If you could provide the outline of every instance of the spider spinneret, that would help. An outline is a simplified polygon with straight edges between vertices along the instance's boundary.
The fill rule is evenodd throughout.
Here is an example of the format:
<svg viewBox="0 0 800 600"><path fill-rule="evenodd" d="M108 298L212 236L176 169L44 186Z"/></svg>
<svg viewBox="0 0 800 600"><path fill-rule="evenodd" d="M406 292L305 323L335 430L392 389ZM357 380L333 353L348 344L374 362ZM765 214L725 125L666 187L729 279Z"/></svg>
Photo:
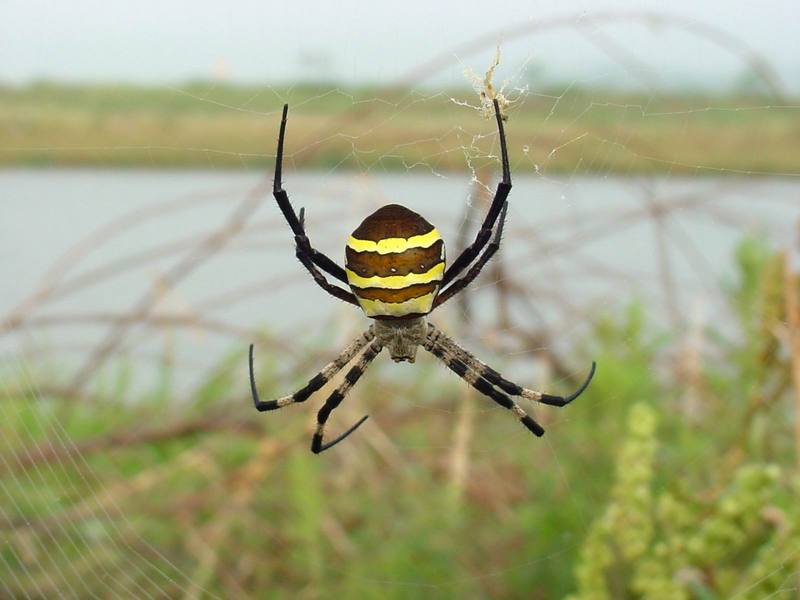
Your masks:
<svg viewBox="0 0 800 600"><path fill-rule="evenodd" d="M502 177L484 221L473 242L446 269L444 241L436 228L417 213L397 204L385 205L366 218L348 239L345 251L345 268L312 247L305 231L304 208L296 215L282 184L282 164L288 106L284 105L278 143L273 194L295 237L295 255L321 288L333 296L361 308L375 322L296 393L273 400L261 401L255 384L253 346L249 350L250 387L255 407L260 411L273 410L304 401L321 388L358 355L357 361L347 372L342 383L329 396L317 416L317 428L312 438L311 451L318 454L348 437L367 419L366 415L333 441L323 443L326 422L377 355L386 347L395 362L413 362L420 346L441 360L451 370L477 390L513 413L526 428L538 437L545 431L511 396L562 408L581 394L592 379L597 365L593 362L588 376L574 393L566 397L551 395L519 386L476 358L426 320L426 315L469 285L499 248L508 206L507 198L512 187L507 148L500 107L496 97L492 100L501 149ZM351 291L328 281L324 273L349 286Z"/></svg>

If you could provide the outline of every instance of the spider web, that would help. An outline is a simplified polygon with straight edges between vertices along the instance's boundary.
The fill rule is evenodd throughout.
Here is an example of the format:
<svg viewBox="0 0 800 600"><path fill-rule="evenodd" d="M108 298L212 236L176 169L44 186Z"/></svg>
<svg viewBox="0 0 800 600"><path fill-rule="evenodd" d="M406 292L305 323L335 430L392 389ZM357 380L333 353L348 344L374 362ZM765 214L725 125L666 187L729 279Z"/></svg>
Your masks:
<svg viewBox="0 0 800 600"><path fill-rule="evenodd" d="M339 429L368 412L370 424L323 460L307 457L306 438L317 404L260 417L249 408L244 349L255 341L266 397L286 393L310 376L368 323L361 315L324 296L295 262L287 227L270 199L272 148L255 152L233 137L222 146L110 144L79 148L102 163L122 155L148 154L154 167L170 165L175 156L203 156L209 167L198 171L6 171L0 174L16 219L3 225L5 268L0 323L3 362L0 457L1 588L8 597L248 597L297 592L319 596L330 576L399 597L424 593L459 596L503 593L508 582L574 555L595 518L578 497L579 478L593 478L587 461L579 473L569 470L580 444L569 436L570 426L582 418L578 404L560 412L527 407L550 433L536 441L510 417L424 357L413 368L378 360L332 420ZM431 318L459 342L516 382L559 391L581 376L592 357L587 348L598 313L621 311L635 300L645 307L649 324L690 341L711 325L733 336L736 322L724 295L733 277L731 256L744 235L761 236L777 248L790 248L796 236L798 176L794 168L764 168L746 159L721 167L691 143L709 115L724 134L724 123L754 115L795 121L800 108L774 69L743 41L711 25L663 14L603 12L544 19L486 34L400 74L392 85L364 92L333 84L309 93L305 86L264 86L257 97L231 103L211 85L166 87L195 110L251 119L274 141L282 103L291 104L284 179L296 209L305 206L308 232L316 247L338 260L343 239L366 215L387 202L403 203L440 227L452 258L477 232L499 176L498 141L486 100L501 93L506 114L514 182L502 251L469 290ZM718 105L699 95L681 104L669 84L669 74L636 54L631 42L643 35L730 57L746 73L755 91ZM577 517L518 554L516 536L476 540L440 572L425 570L443 545L434 531L454 532L470 511L481 510L510 530L518 524L514 507L528 497L539 503L564 503ZM577 45L605 68L581 78L549 79L541 74L540 35ZM384 572L368 572L348 562L388 538L410 547ZM430 531L433 541L418 548L391 524L394 518L415 535ZM612 401L587 394L580 405L596 415ZM36 148L56 163L69 149L55 142ZM524 478L533 444L541 485ZM402 499L425 489L427 511ZM476 554L508 553L476 569ZM431 114L435 125L413 127L421 114ZM663 353L673 359L686 347L676 344ZM793 590L795 573L789 572L784 589ZM599 499L608 483L597 481ZM652 144L666 139L675 149Z"/></svg>

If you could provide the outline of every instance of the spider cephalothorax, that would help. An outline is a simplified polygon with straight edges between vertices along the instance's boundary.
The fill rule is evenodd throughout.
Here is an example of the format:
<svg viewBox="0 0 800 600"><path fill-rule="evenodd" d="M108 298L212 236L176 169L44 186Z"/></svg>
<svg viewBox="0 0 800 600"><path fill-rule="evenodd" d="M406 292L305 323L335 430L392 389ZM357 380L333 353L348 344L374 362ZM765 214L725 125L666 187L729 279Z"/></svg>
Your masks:
<svg viewBox="0 0 800 600"><path fill-rule="evenodd" d="M554 396L518 386L476 358L426 320L426 315L470 284L500 246L511 183L507 148L499 104L495 98L494 107L500 144L503 176L486 217L474 241L445 269L445 244L436 228L418 214L400 205L392 204L382 207L364 220L347 241L345 269L312 247L305 232L304 209L295 214L281 180L282 162L288 107L284 105L278 144L273 195L295 236L296 256L320 286L331 295L359 307L375 322L305 386L293 394L275 400L260 401L253 371L253 348L251 344L249 358L251 391L256 408L262 412L304 401L322 387L360 353L360 357L319 411L311 448L315 454L328 449L352 433L366 420L366 416L334 440L323 444L325 423L330 415L384 347L388 350L393 360L414 362L418 346L422 347L444 362L450 369L479 391L513 413L527 429L539 437L545 430L509 396L556 406L564 406L581 394L594 375L595 363L579 389L567 397ZM328 281L322 271L350 287L350 291Z"/></svg>
<svg viewBox="0 0 800 600"><path fill-rule="evenodd" d="M373 327L376 340L380 345L387 348L392 359L396 362L407 361L411 363L415 362L417 348L425 343L427 334L426 322L423 316L398 319L377 319Z"/></svg>

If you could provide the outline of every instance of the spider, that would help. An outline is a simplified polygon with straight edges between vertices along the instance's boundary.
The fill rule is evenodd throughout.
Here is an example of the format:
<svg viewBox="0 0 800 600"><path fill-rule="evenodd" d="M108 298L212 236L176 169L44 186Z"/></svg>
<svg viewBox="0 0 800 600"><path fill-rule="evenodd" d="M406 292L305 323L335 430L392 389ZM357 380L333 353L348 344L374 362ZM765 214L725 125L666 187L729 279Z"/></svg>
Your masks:
<svg viewBox="0 0 800 600"><path fill-rule="evenodd" d="M451 370L477 390L514 414L528 430L539 437L545 430L509 396L514 396L561 408L579 396L588 386L595 372L594 361L586 379L574 393L565 397L552 395L519 386L479 360L426 320L426 315L469 285L499 248L507 209L507 198L512 186L503 121L498 101L493 99L501 151L502 176L487 215L473 242L445 269L445 244L436 228L418 214L400 205L390 204L379 209L365 219L348 239L345 250L345 269L312 246L305 232L304 209L296 214L282 185L282 165L288 105L284 105L278 141L273 194L294 235L297 257L319 286L332 296L359 307L375 322L296 393L273 400L261 401L258 394L253 367L253 344L249 349L250 386L255 407L258 411L269 411L305 401L330 380L360 353L360 357L345 375L343 382L331 393L318 413L316 430L312 437L311 450L317 454L330 448L352 434L369 416L364 416L341 435L324 443L325 426L328 419L379 353L386 347L395 362L414 362L418 346L433 354ZM350 291L329 282L321 270L350 287Z"/></svg>

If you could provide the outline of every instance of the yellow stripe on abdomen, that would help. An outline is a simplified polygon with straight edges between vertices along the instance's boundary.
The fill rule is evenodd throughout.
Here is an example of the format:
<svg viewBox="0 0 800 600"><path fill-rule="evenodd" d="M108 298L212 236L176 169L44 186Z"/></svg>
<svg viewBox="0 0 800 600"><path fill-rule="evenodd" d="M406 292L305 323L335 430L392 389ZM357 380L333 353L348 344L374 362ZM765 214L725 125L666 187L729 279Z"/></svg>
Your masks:
<svg viewBox="0 0 800 600"><path fill-rule="evenodd" d="M348 284L365 314L372 318L402 318L427 314L431 311L445 272L445 247L439 231L421 216L400 205L386 205L366 218L348 239L345 254L345 272Z"/></svg>
<svg viewBox="0 0 800 600"><path fill-rule="evenodd" d="M379 254L401 253L413 248L428 248L437 242L441 237L437 229L435 227L427 233L406 238L386 238L376 241L358 239L351 235L348 240L347 246L357 252L375 252Z"/></svg>
<svg viewBox="0 0 800 600"><path fill-rule="evenodd" d="M440 262L424 273L409 273L405 275L383 276L362 277L347 268L345 269L348 281L351 287L361 288L401 289L412 285L428 283L441 280L443 275L445 266L444 262Z"/></svg>
<svg viewBox="0 0 800 600"><path fill-rule="evenodd" d="M436 292L434 292L399 303L386 302L379 300L370 300L357 297L359 304L368 317L379 317L383 316L398 317L402 317L415 314L426 314L430 312Z"/></svg>

